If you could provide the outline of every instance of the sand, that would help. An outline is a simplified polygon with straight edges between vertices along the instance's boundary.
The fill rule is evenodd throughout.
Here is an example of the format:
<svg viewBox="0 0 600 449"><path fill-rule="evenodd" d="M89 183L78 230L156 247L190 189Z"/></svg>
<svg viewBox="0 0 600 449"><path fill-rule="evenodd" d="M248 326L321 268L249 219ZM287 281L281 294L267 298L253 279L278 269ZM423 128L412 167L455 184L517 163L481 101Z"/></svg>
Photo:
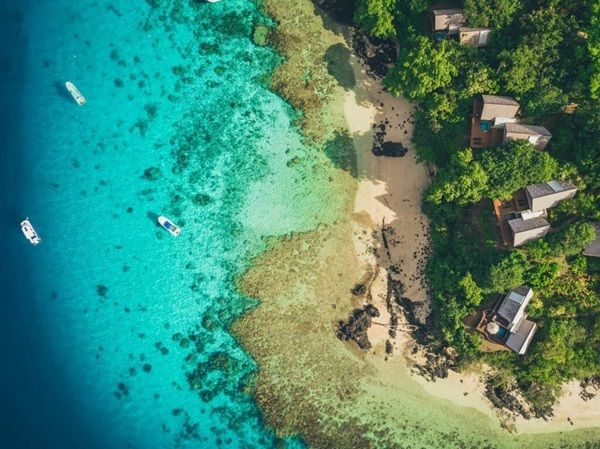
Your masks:
<svg viewBox="0 0 600 449"><path fill-rule="evenodd" d="M357 82L355 88L347 93L344 103L344 112L357 152L358 173L360 178L354 206L354 213L361 218L360 223L369 222L372 228L371 239L366 239L360 231L355 232L355 246L362 264L371 267L375 275L370 287L370 301L380 309L381 316L374 320L376 324L369 331L369 339L376 347L389 338L388 332L390 316L385 309L388 268L393 265L400 265L403 272L391 276L406 286L405 297L424 304L422 312L424 318L430 310L430 298L423 270L430 245L427 232L428 222L421 210L422 195L430 182L429 170L417 160L411 140L415 107L405 99L394 97L384 91L380 82L370 77L358 58L352 54L351 61ZM480 373L450 371L448 377L431 382L413 372L413 377L425 391L435 397L445 399L459 406L473 408L519 433L536 433L553 432L600 426L600 395L586 402L579 395L579 382L572 382L565 386L564 396L556 406L553 418L547 420L515 418L495 408L485 396L485 387ZM386 121L386 141L399 142L410 151L403 157L376 157L372 152L374 125ZM396 348L412 348L415 344L410 335L410 330L400 325L394 344ZM389 253L381 250L381 228L383 223L391 229L394 236ZM406 349L401 355L411 364L414 360ZM367 249L371 246L379 247L375 255ZM481 373L488 371L488 367L481 366Z"/></svg>
<svg viewBox="0 0 600 449"><path fill-rule="evenodd" d="M412 106L404 100L390 97L362 70L356 59L342 57L351 53L349 36L338 32L308 0L286 1L285 6L269 10L290 32L290 40L307 23L315 34L320 20L324 29L322 37L332 42L325 52L336 57L327 59L328 71L338 82L334 97L339 95L339 105L331 103L325 108L347 118L348 132L337 135L334 148L327 146L324 152L330 159L313 167L331 183L331 204L344 203L343 214L335 221L325 221L315 229L272 239L266 252L256 259L239 281L239 289L260 302L232 326L234 332L259 366L253 393L266 419L279 436L300 435L312 449L379 448L383 449L428 448L548 448L551 441L565 448L580 448L587 441L598 442L598 433L584 431L535 436L510 434L500 426L496 413L480 392L482 387L475 375L451 373L449 378L433 383L411 373L411 362L405 355L415 343L401 322L395 340L389 336L389 315L386 308L388 274L405 285L405 297L424 304L423 315L427 312L429 298L422 271L428 247L427 222L420 209L421 197L429 182L427 170L417 162L410 142ZM352 311L366 301L374 303L381 313L369 331L372 349L360 351L355 343L342 341L336 335L339 320L346 320ZM399 158L376 157L370 153L374 123L385 118L389 120L387 139L403 143L410 151ZM320 62L322 46L300 49L290 46L288 51L304 51L303 58L289 57L291 71L302 71L306 61ZM347 147L357 151L357 170L338 151ZM368 294L359 298L350 292L357 283L370 285ZM389 249L384 248L382 226L386 228L385 238ZM387 341L392 345L392 355L385 352ZM324 210L315 210L315 214L325 214Z"/></svg>

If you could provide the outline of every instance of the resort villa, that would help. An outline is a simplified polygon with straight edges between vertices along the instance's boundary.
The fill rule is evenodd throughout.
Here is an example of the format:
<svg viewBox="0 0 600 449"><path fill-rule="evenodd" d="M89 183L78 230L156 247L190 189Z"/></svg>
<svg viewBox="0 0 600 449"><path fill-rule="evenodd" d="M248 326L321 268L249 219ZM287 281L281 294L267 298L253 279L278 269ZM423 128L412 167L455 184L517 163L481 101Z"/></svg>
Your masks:
<svg viewBox="0 0 600 449"><path fill-rule="evenodd" d="M464 16L462 9L454 8L456 9L432 9L432 28L434 32L443 33L448 34L446 35L458 34L460 27L466 25L466 19Z"/></svg>
<svg viewBox="0 0 600 449"><path fill-rule="evenodd" d="M498 221L504 245L515 247L520 246L528 242L545 236L550 229L550 223L546 220L547 214L547 209L554 207L562 201L573 197L577 190L575 186L564 181L555 180L544 183L534 184L526 187L515 194L511 200L505 201L493 200L494 212Z"/></svg>
<svg viewBox="0 0 600 449"><path fill-rule="evenodd" d="M483 47L488 45L491 33L491 29L487 28L475 28L459 27L459 44L477 47Z"/></svg>
<svg viewBox="0 0 600 449"><path fill-rule="evenodd" d="M542 150L546 147L552 136L550 132L543 126L527 125L518 123L517 114L520 108L519 103L511 97L492 95L482 95L473 99L470 147L475 148L485 148L492 147L517 140L526 140L533 144L537 149Z"/></svg>
<svg viewBox="0 0 600 449"><path fill-rule="evenodd" d="M432 29L435 40L442 40L448 37L457 37L460 44L478 47L482 47L488 45L491 32L490 28L470 28L466 26L467 22L462 9L432 9Z"/></svg>
<svg viewBox="0 0 600 449"><path fill-rule="evenodd" d="M537 326L535 322L528 320L525 311L533 295L533 290L526 286L520 286L510 291L498 300L493 308L481 311L481 316L475 328L489 341L488 350L499 350L507 348L520 355L525 354L537 330Z"/></svg>

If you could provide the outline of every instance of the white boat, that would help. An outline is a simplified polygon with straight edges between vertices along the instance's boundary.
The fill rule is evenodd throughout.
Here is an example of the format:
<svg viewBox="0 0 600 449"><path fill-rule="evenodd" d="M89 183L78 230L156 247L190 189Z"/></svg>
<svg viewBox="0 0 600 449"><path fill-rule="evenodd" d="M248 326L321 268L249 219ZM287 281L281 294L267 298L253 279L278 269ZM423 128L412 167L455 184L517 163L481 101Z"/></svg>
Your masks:
<svg viewBox="0 0 600 449"><path fill-rule="evenodd" d="M163 216L159 216L158 219L159 224L170 233L174 236L179 236L181 232L180 228L167 218Z"/></svg>
<svg viewBox="0 0 600 449"><path fill-rule="evenodd" d="M42 241L31 223L27 217L26 219L21 222L21 229L26 238L29 240L32 245L37 245Z"/></svg>
<svg viewBox="0 0 600 449"><path fill-rule="evenodd" d="M69 92L78 104L81 105L85 104L86 100L79 90L78 90L72 82L68 81L64 84Z"/></svg>

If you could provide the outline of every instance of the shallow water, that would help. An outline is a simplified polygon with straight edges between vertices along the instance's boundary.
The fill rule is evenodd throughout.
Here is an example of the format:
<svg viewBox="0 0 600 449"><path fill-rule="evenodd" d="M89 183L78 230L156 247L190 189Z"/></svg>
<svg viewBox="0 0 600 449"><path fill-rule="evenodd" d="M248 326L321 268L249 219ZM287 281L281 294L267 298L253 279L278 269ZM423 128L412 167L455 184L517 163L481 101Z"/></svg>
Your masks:
<svg viewBox="0 0 600 449"><path fill-rule="evenodd" d="M24 0L17 4L0 6L1 34L0 71L3 130L0 142L1 269L0 344L3 366L0 376L0 439L2 447L60 448L239 447L302 447L298 440L279 440L265 427L251 396L254 363L227 330L232 320L254 303L235 292L233 279L265 245L265 237L313 228L318 222L335 220L341 209L327 197L329 178L317 169L322 157L303 145L291 122L295 113L265 87L265 80L280 58L270 49L255 46L251 39L254 24L266 21L252 1L230 0L216 4L177 0ZM44 242L31 248L19 233L18 222L28 215ZM183 227L182 235L176 240L155 225L158 214L165 214ZM65 80L73 81L89 102L79 108L62 86Z"/></svg>

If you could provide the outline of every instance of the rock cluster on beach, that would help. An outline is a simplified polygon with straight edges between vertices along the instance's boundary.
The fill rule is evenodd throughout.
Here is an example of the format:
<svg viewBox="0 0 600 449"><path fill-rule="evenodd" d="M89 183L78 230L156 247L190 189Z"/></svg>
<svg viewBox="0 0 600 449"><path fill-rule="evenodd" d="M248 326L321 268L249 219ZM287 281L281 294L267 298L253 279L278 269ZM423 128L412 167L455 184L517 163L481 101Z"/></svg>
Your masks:
<svg viewBox="0 0 600 449"><path fill-rule="evenodd" d="M339 321L338 326L337 337L345 341L353 340L362 349L368 349L372 347L367 335L367 331L372 324L372 317L378 317L380 314L377 308L370 304L366 304L363 308L355 308L347 321Z"/></svg>

